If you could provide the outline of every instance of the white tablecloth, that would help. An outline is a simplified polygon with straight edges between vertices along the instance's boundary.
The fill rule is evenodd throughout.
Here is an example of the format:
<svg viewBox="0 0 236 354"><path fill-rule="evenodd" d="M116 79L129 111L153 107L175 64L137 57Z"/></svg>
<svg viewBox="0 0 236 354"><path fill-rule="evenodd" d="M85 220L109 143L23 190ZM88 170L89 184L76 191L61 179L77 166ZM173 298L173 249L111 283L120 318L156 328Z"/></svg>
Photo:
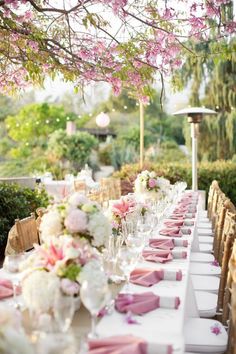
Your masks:
<svg viewBox="0 0 236 354"><path fill-rule="evenodd" d="M178 296L181 302L178 309L166 309L160 308L141 316L136 317L140 324L134 325L127 324L124 320L124 315L115 311L109 316L105 316L99 323L97 328L99 336L103 337L107 336L127 334L128 333L145 339L148 343L148 354L160 354L157 350L159 344L173 345L174 353L184 353L184 337L183 330L185 319L189 317L199 317L194 293L189 272L190 268L190 257L191 247L195 252L198 248L196 232L196 223L191 229L191 235L182 236L182 240L188 240L188 247L180 247L174 248L180 250L187 251L187 259L174 259L170 262L163 264L146 261L139 263L137 267L156 269L181 270L183 275L182 281L171 281L163 280L149 288L133 284L130 284L130 290L135 293L141 293L147 291L151 291L157 295L166 296ZM153 237L167 239L161 235L157 231L153 231Z"/></svg>

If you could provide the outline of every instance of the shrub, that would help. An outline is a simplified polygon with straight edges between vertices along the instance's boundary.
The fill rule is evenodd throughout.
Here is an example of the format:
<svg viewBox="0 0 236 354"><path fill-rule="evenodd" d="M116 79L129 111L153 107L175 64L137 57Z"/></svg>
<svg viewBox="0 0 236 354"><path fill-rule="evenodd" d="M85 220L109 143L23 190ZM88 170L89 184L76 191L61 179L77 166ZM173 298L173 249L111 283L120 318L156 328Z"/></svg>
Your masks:
<svg viewBox="0 0 236 354"><path fill-rule="evenodd" d="M231 161L225 161L221 160L221 161L202 163L198 165L198 179L199 189L208 192L211 183L215 178L218 182L223 192L236 204L236 163ZM189 163L182 164L178 163L167 163L157 164L148 162L144 164L144 169L152 170L156 171L158 175L169 179L171 183L182 180L186 181L188 185L188 188L191 188L191 164ZM115 172L113 176L121 178L124 187L123 192L131 191L133 187L132 184L140 170L138 164L124 165L120 171Z"/></svg>
<svg viewBox="0 0 236 354"><path fill-rule="evenodd" d="M49 204L49 199L47 193L43 190L32 190L28 188L23 188L16 184L12 184L0 183L0 257L3 256L7 240L8 233L10 229L14 224L15 219L21 219L30 215L30 213L35 211L39 207L45 207Z"/></svg>
<svg viewBox="0 0 236 354"><path fill-rule="evenodd" d="M99 149L98 155L99 157L99 161L104 165L111 165L111 158L112 144L106 144L105 146L101 146Z"/></svg>

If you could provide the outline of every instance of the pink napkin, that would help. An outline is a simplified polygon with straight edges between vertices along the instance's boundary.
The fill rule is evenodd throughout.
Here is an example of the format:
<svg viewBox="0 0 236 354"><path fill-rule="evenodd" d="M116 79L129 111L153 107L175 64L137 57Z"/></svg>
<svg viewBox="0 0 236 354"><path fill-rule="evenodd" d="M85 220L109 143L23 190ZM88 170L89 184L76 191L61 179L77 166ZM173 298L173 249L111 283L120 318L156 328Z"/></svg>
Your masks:
<svg viewBox="0 0 236 354"><path fill-rule="evenodd" d="M180 227L184 225L184 221L176 221L172 220L174 221L165 221L164 224L166 227Z"/></svg>
<svg viewBox="0 0 236 354"><path fill-rule="evenodd" d="M180 228L165 228L167 229L163 229L159 231L160 235L166 236L177 237L182 237L183 233L181 232Z"/></svg>
<svg viewBox="0 0 236 354"><path fill-rule="evenodd" d="M6 279L0 279L0 299L2 299L13 296L13 289L12 282L10 280Z"/></svg>
<svg viewBox="0 0 236 354"><path fill-rule="evenodd" d="M170 250L144 250L142 253L143 258L147 261L159 262L160 263L165 263L172 260L173 258L171 253Z"/></svg>
<svg viewBox="0 0 236 354"><path fill-rule="evenodd" d="M175 247L186 247L188 246L188 242L187 240L177 239L164 239L152 238L154 239L149 239L149 246L155 248L169 250L173 249Z"/></svg>
<svg viewBox="0 0 236 354"><path fill-rule="evenodd" d="M181 281L182 279L182 271L180 270L176 271L168 270L159 269L161 270L156 270L145 268L136 268L131 274L130 278L130 282L134 283L135 284L148 287L158 283L159 281L164 280L172 280Z"/></svg>
<svg viewBox="0 0 236 354"><path fill-rule="evenodd" d="M158 296L151 292L146 292L139 294L126 294L122 293L118 295L115 301L115 306L116 310L123 313L126 312L131 312L134 314L140 315L144 314L161 307L163 308L178 309L180 302L179 297L174 297Z"/></svg>
<svg viewBox="0 0 236 354"><path fill-rule="evenodd" d="M147 354L147 343L143 339L129 335L125 335L123 336L115 336L99 339L88 340L89 349L88 354ZM172 349L168 353L172 353Z"/></svg>
<svg viewBox="0 0 236 354"><path fill-rule="evenodd" d="M174 248L174 243L172 239L157 239L153 238L155 239L149 239L149 246L151 247L160 249L165 250L170 250Z"/></svg>
<svg viewBox="0 0 236 354"><path fill-rule="evenodd" d="M193 213L174 213L168 218L178 220L190 219L194 219L195 218L195 214Z"/></svg>

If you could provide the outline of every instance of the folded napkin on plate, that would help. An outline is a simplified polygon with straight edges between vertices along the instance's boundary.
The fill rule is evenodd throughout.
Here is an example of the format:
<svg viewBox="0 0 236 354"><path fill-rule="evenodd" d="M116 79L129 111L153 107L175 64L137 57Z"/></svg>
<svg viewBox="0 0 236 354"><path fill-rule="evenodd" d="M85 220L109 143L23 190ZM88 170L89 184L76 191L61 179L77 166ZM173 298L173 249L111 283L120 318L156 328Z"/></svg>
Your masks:
<svg viewBox="0 0 236 354"><path fill-rule="evenodd" d="M161 263L165 263L172 260L174 257L174 259L179 258L187 258L187 253L186 251L170 250L144 250L142 254L144 259L147 261L157 262Z"/></svg>
<svg viewBox="0 0 236 354"><path fill-rule="evenodd" d="M175 213L175 212L168 218L173 219L181 220L188 219L194 219L195 217L195 213Z"/></svg>
<svg viewBox="0 0 236 354"><path fill-rule="evenodd" d="M163 229L159 231L160 234L165 236L182 237L184 235L190 235L191 233L191 229L187 228L184 228L176 227L174 228L169 228Z"/></svg>
<svg viewBox="0 0 236 354"><path fill-rule="evenodd" d="M13 296L13 289L12 282L10 280L6 279L0 279L0 299L2 299Z"/></svg>
<svg viewBox="0 0 236 354"><path fill-rule="evenodd" d="M182 271L180 270L176 271L168 270L159 269L161 270L156 270L145 268L137 268L131 273L130 278L130 282L134 283L135 284L148 287L153 285L156 284L162 280L172 280L181 281L182 279Z"/></svg>
<svg viewBox="0 0 236 354"><path fill-rule="evenodd" d="M170 250L144 250L142 253L143 258L147 261L157 262L161 263L165 263L172 260L173 258L172 254Z"/></svg>
<svg viewBox="0 0 236 354"><path fill-rule="evenodd" d="M169 250L173 249L175 247L186 247L188 246L188 242L187 240L177 239L164 239L152 238L154 239L149 239L149 246L155 248Z"/></svg>
<svg viewBox="0 0 236 354"><path fill-rule="evenodd" d="M88 354L147 354L147 344L144 339L132 336L133 335L126 335L122 336L114 336L105 338L88 340L89 349Z"/></svg>
<svg viewBox="0 0 236 354"><path fill-rule="evenodd" d="M165 221L164 224L166 227L173 227L171 228L176 227L180 227L184 225L184 221L182 220L178 221L174 221L174 220L172 221Z"/></svg>
<svg viewBox="0 0 236 354"><path fill-rule="evenodd" d="M182 237L183 235L183 234L180 229L181 228L165 228L167 229L163 229L159 231L159 234L164 236L177 237Z"/></svg>
<svg viewBox="0 0 236 354"><path fill-rule="evenodd" d="M158 296L151 292L146 292L144 293L130 294L126 294L122 293L118 295L115 301L115 306L116 310L123 313L131 311L133 314L141 315L149 312L158 308L178 309L180 302L179 297L174 297Z"/></svg>
<svg viewBox="0 0 236 354"><path fill-rule="evenodd" d="M157 239L153 238L155 239L149 239L149 246L151 247L160 249L165 250L169 250L173 249L175 245L172 239Z"/></svg>

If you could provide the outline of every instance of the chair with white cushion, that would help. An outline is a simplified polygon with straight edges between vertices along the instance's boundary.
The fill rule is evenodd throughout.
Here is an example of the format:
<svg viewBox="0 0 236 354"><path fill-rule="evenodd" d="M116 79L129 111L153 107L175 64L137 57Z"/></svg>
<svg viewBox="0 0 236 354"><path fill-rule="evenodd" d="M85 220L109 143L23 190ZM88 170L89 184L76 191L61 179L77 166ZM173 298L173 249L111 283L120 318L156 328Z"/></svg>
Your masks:
<svg viewBox="0 0 236 354"><path fill-rule="evenodd" d="M191 262L190 269L190 273L193 274L202 275L202 292L195 291L196 299L199 313L200 317L214 317L217 313L219 316L222 311L224 293L228 270L228 265L230 257L232 252L232 248L233 242L235 238L236 218L235 214L233 214L227 211L225 223L223 232L227 235L225 243L223 259L222 268L215 262L211 264L207 263L203 263ZM204 276L213 275L220 276L220 279L218 295L217 297L216 294L208 293L203 287L204 283ZM209 285L207 285L207 286L209 290ZM197 286L200 287L200 285Z"/></svg>
<svg viewBox="0 0 236 354"><path fill-rule="evenodd" d="M190 351L196 353L203 353L222 354L226 351L227 347L228 337L227 333L223 325L219 322L211 319L197 318L189 318L186 322L184 327L185 347L186 351Z"/></svg>

